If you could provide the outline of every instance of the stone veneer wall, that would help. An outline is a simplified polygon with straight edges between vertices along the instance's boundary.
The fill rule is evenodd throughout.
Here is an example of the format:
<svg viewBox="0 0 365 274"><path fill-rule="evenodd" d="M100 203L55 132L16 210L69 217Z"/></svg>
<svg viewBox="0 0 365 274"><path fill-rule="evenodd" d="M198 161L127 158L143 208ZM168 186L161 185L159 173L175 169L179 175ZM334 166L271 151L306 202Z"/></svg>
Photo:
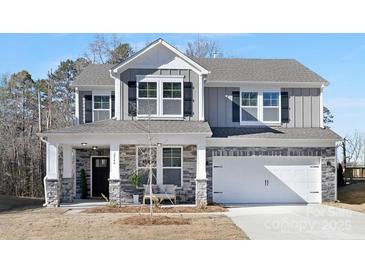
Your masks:
<svg viewBox="0 0 365 274"><path fill-rule="evenodd" d="M86 174L87 183L87 187L88 197L90 197L91 193L90 194L91 176L91 156L110 156L110 152L109 149L99 149L95 150L89 149L75 149L76 157L76 191L75 198L80 200L81 196L81 180L80 176L81 174L81 170L84 169Z"/></svg>
<svg viewBox="0 0 365 274"><path fill-rule="evenodd" d="M130 180L131 176L136 170L136 145L120 145L120 166L121 188L120 186L121 196L120 194L121 203L131 203L133 200L133 194L140 194L140 202L142 201L143 189L137 189L130 184ZM183 148L183 184L182 188L177 189L177 203L195 203L195 189L196 167L196 145L184 145Z"/></svg>
<svg viewBox="0 0 365 274"><path fill-rule="evenodd" d="M325 201L336 200L336 164L335 147L324 147L320 148L302 147L207 147L207 152L206 156L207 164L206 171L207 169L207 177L208 181L207 186L208 203L213 203L212 172L213 156L243 156L247 157L254 156L276 156L280 157L287 156L291 157L300 156L316 156L321 157L322 173L322 200Z"/></svg>

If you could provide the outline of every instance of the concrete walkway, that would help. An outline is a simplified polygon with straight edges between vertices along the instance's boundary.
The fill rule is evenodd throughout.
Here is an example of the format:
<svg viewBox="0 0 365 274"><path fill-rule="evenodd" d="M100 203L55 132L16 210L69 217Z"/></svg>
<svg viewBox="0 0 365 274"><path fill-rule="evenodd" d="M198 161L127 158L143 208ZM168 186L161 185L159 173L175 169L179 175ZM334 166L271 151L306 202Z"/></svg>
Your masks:
<svg viewBox="0 0 365 274"><path fill-rule="evenodd" d="M334 240L347 239L365 239L365 214L344 209L332 207L324 205L235 205L230 207L229 211L227 214L237 226L241 228L251 239L273 240L296 239L328 239Z"/></svg>

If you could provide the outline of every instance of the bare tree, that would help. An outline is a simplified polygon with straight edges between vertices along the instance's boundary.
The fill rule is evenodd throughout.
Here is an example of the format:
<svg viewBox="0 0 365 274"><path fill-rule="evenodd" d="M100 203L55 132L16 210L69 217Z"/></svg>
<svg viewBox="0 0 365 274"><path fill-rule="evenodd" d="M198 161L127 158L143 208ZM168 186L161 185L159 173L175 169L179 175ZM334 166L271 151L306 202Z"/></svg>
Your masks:
<svg viewBox="0 0 365 274"><path fill-rule="evenodd" d="M191 57L208 58L212 58L223 57L223 53L215 41L211 40L199 39L196 40L187 44L186 54Z"/></svg>
<svg viewBox="0 0 365 274"><path fill-rule="evenodd" d="M365 134L357 131L355 131L355 133L351 136L344 138L345 146L344 145L345 150L344 157L348 163L354 166L361 165L365 165Z"/></svg>
<svg viewBox="0 0 365 274"><path fill-rule="evenodd" d="M84 53L84 57L91 63L96 64L106 64L104 63L115 64L120 63L132 55L134 51L133 50L129 43L123 43L121 39L115 34L109 39L106 37L99 34L95 36L94 42L90 42L88 52Z"/></svg>

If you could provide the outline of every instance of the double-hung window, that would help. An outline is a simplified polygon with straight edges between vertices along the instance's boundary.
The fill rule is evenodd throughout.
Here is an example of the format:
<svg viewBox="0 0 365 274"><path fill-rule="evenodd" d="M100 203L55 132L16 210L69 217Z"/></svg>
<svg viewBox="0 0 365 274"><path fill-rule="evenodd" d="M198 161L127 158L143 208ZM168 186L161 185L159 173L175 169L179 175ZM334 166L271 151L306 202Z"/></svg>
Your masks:
<svg viewBox="0 0 365 274"><path fill-rule="evenodd" d="M96 95L93 95L93 122L97 121L109 119L111 118L111 97L110 92L106 94L102 93L101 94L96 93Z"/></svg>
<svg viewBox="0 0 365 274"><path fill-rule="evenodd" d="M240 118L241 124L248 125L265 123L270 124L276 124L280 123L281 119L281 113L280 92L274 91L241 91L240 100Z"/></svg>
<svg viewBox="0 0 365 274"><path fill-rule="evenodd" d="M183 118L183 77L179 76L160 76L162 77L154 76L137 76L138 83L137 86L137 116L142 118L145 117L159 118L157 117L176 118Z"/></svg>
<svg viewBox="0 0 365 274"><path fill-rule="evenodd" d="M163 150L163 184L172 184L181 187L182 177L182 148L180 147L164 147Z"/></svg>
<svg viewBox="0 0 365 274"><path fill-rule="evenodd" d="M254 122L258 121L258 93L256 92L242 92L241 95L241 121L250 122Z"/></svg>
<svg viewBox="0 0 365 274"><path fill-rule="evenodd" d="M263 95L263 111L262 118L263 122L278 122L279 120L280 113L279 96L279 92L264 92Z"/></svg>
<svg viewBox="0 0 365 274"><path fill-rule="evenodd" d="M157 82L139 82L138 85L138 97L137 105L138 115L157 115Z"/></svg>
<svg viewBox="0 0 365 274"><path fill-rule="evenodd" d="M182 86L181 82L163 82L163 96L162 109L163 115L181 115L182 111Z"/></svg>

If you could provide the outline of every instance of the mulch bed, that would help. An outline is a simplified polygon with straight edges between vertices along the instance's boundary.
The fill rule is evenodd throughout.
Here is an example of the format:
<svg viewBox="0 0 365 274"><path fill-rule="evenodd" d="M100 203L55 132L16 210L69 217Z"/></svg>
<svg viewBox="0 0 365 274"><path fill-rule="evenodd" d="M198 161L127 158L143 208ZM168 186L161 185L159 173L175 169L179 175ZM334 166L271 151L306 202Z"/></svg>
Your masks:
<svg viewBox="0 0 365 274"><path fill-rule="evenodd" d="M114 222L112 223L114 224L131 225L187 225L191 224L191 219L187 218L178 217L156 216L152 216L154 217L144 215L141 215L137 216L132 216L121 219Z"/></svg>
<svg viewBox="0 0 365 274"><path fill-rule="evenodd" d="M154 207L153 210L154 213L202 213L225 212L229 211L223 207L215 205L210 206L203 207L187 206L165 207ZM87 209L82 212L89 213L149 213L149 206L144 205L138 206L131 206L125 205L127 206L114 207L116 206L107 206L92 208Z"/></svg>

